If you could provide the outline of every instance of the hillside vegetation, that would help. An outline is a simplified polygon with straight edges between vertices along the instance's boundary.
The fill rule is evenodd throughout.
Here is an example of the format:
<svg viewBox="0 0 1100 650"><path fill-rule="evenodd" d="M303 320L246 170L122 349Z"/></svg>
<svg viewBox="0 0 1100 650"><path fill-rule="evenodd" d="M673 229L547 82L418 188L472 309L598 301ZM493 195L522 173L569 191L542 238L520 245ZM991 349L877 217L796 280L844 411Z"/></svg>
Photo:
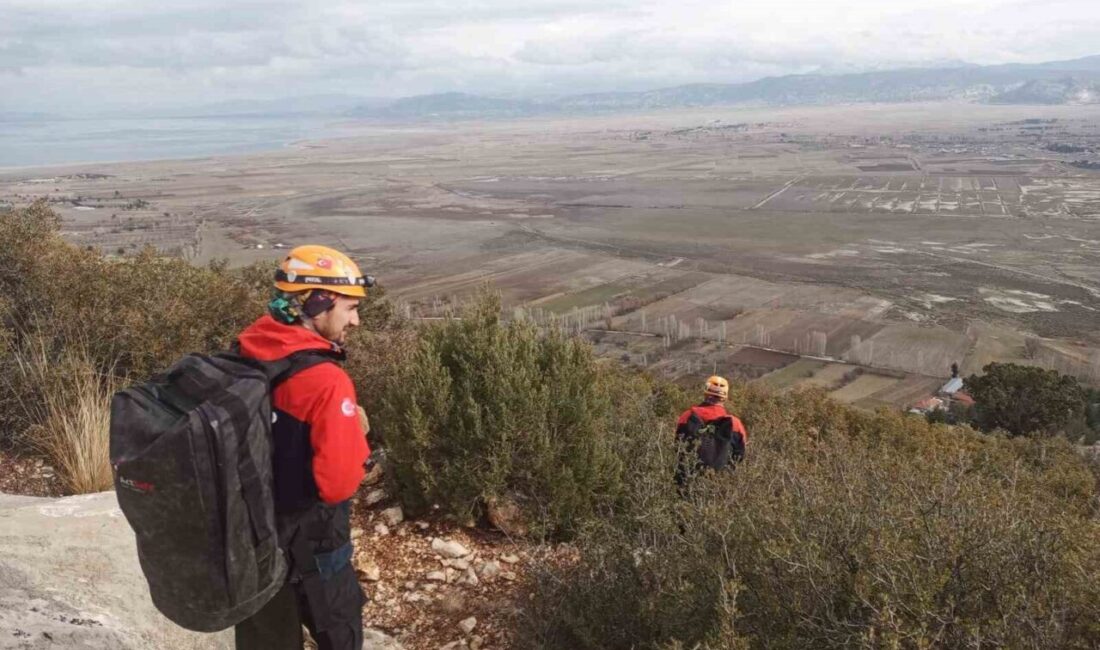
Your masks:
<svg viewBox="0 0 1100 650"><path fill-rule="evenodd" d="M666 474L634 472L629 502L614 518L598 522L579 539L580 559L576 565L546 571L527 617L528 646L539 648L934 648L1089 648L1100 642L1100 524L1096 517L1096 479L1070 445L1062 439L1008 439L952 429L893 413L861 413L809 392L775 396L744 389L732 400L752 433L747 461L734 471L698 482L687 499L675 499Z"/></svg>
<svg viewBox="0 0 1100 650"><path fill-rule="evenodd" d="M363 308L367 326L352 339L350 370L388 455L389 481L406 508L468 523L499 522L504 511L513 534L564 545L564 561L547 563L516 607L514 635L523 647L544 649L897 648L1092 648L1100 646L1100 519L1096 469L1064 437L987 434L886 411L870 413L843 406L814 391L775 394L747 385L735 386L729 403L751 431L747 459L733 471L699 477L683 495L673 488L672 418L696 396L596 357L586 343L541 332L530 323L504 321L491 291L457 317L417 328L396 318L378 291ZM72 490L99 489L106 456L94 442L105 434L106 395L117 385L143 379L188 352L219 350L262 310L271 268L195 267L148 253L112 260L63 242L50 210L39 205L0 214L0 318L2 442L47 453L61 470L63 453L75 453L87 462L66 471Z"/></svg>
<svg viewBox="0 0 1100 650"><path fill-rule="evenodd" d="M0 271L0 402L0 444L38 450L50 457L73 492L109 488L112 482L105 468L107 406L101 398L125 383L144 380L190 352L213 352L226 349L246 325L262 314L269 295L272 269L264 264L234 271L219 263L197 268L180 259L158 256L152 248L130 257L105 257L97 251L76 247L61 238L59 219L43 201L24 208L0 212L0 257L6 261ZM389 330L393 312L376 291L363 309L366 331L353 339L353 346L362 348L373 332ZM66 458L76 444L101 451L99 465L81 461L83 477L68 476ZM364 355L353 354L352 374L372 393L383 366L363 364ZM369 345L380 351L401 350L401 345ZM101 411L71 415L70 410L84 408Z"/></svg>
<svg viewBox="0 0 1100 650"><path fill-rule="evenodd" d="M255 278L248 273L231 273L222 267L196 268L181 260L157 257L151 250L130 258L110 259L67 243L60 237L58 217L42 202L29 207L0 213L0 257L6 261L0 271L0 366L0 443L39 450L48 456L71 491L93 491L110 487L111 480L106 458L108 409L105 397L124 380L147 377L190 351L219 349L229 344L233 335L257 313L261 302ZM92 454L95 460L78 456Z"/></svg>
<svg viewBox="0 0 1100 650"><path fill-rule="evenodd" d="M485 513L503 496L521 507L531 535L574 541L576 562L548 564L535 580L533 600L523 603L515 632L525 647L546 649L607 648L980 648L1091 648L1100 643L1100 528L1097 471L1064 436L987 434L886 410L870 413L836 403L815 390L778 395L742 384L729 400L751 432L748 459L737 470L700 478L685 497L672 486L676 450L671 436L674 413L691 401L680 391L596 359L583 343L540 334L526 322L503 323L497 302L488 296L455 318L422 329L411 361L398 369L379 417L387 428L398 493L414 509L432 505L463 522Z"/></svg>

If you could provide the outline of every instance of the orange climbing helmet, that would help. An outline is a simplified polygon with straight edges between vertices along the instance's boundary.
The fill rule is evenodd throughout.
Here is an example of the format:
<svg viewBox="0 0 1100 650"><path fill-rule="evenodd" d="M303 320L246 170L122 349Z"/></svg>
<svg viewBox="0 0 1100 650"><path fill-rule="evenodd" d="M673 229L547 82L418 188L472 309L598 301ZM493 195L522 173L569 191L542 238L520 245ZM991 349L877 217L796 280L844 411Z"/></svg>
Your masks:
<svg viewBox="0 0 1100 650"><path fill-rule="evenodd" d="M706 396L718 398L723 401L728 398L729 390L729 383L725 378L718 376L711 376L706 381L704 391Z"/></svg>
<svg viewBox="0 0 1100 650"><path fill-rule="evenodd" d="M319 289L351 297L362 298L366 297L366 288L375 286L375 279L371 276L362 274L356 264L346 255L328 247L317 245L305 245L294 248L281 262L275 275L275 287L284 293L294 293Z"/></svg>

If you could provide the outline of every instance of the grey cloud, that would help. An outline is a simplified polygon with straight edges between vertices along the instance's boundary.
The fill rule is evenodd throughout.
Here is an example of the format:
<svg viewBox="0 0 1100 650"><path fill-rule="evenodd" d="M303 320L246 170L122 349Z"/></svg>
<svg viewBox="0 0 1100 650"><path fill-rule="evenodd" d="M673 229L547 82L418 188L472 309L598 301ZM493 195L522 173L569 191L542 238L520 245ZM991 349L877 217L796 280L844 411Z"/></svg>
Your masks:
<svg viewBox="0 0 1100 650"><path fill-rule="evenodd" d="M323 60L331 58L335 63L351 54L365 57L374 65L400 69L409 59L408 47L402 44L403 37L457 23L544 19L559 15L579 15L593 12L592 3L543 0L523 3L501 0L450 2L423 0L362 3L341 2L313 4L304 0L253 0L228 4L209 0L159 2L154 9L142 2L120 3L105 12L92 3L56 8L41 4L8 7L0 0L0 10L6 17L0 24L0 67L8 69L57 65L74 65L92 68L118 66L175 70L203 67L226 68L263 65L278 57ZM431 58L430 50L420 56Z"/></svg>
<svg viewBox="0 0 1100 650"><path fill-rule="evenodd" d="M0 36L14 36L52 40L66 40L98 38L124 38L160 35L178 35L190 32L213 33L249 31L275 27L284 24L300 10L300 3L287 0L279 2L249 3L252 8L200 0L188 3L162 2L152 10L148 4L121 4L107 12L94 2L60 9L51 9L47 3L30 8L6 9L0 0L0 11L4 11L5 19L0 25Z"/></svg>
<svg viewBox="0 0 1100 650"><path fill-rule="evenodd" d="M171 34L156 32L125 37L98 35L87 38L29 38L0 41L0 67L17 68L54 66L58 65L103 68L118 66L175 70L201 68L228 68L267 65L280 58L324 61L356 57L376 63L386 62L396 67L408 57L407 47L400 40L384 30L352 25L308 25L300 27L246 31L183 31Z"/></svg>
<svg viewBox="0 0 1100 650"><path fill-rule="evenodd" d="M0 39L0 69L19 70L24 67L33 65L44 58L44 53L41 47L35 43L30 41Z"/></svg>
<svg viewBox="0 0 1100 650"><path fill-rule="evenodd" d="M555 18L613 14L628 15L635 13L639 3L629 0L604 0L598 3L587 0L474 0L458 1L436 0L396 0L388 2L371 3L369 15L373 18L406 28L434 28L461 23L529 21L543 21Z"/></svg>
<svg viewBox="0 0 1100 650"><path fill-rule="evenodd" d="M716 80L740 81L764 75L803 72L835 59L841 54L835 47L811 43L792 47L778 47L772 44L755 42L751 37L735 35L679 40L674 35L654 30L631 30L592 39L545 38L528 41L515 55L517 60L541 66L580 67L591 77L602 69L608 78L625 70L644 71L642 77L650 82L681 83Z"/></svg>
<svg viewBox="0 0 1100 650"><path fill-rule="evenodd" d="M342 92L370 95L401 95L452 90L497 94L556 93L639 89L699 81L738 82L762 76L819 70L854 70L946 59L963 59L985 63L1092 55L1100 33L1100 10L1090 0L977 0L962 5L956 0L929 0L909 10L875 0L821 0L811 5L792 0L731 4L709 0L217 0L112 0L106 4L74 0L0 0L0 72L10 93L4 102L73 98L87 88L113 98L212 102L235 97Z"/></svg>

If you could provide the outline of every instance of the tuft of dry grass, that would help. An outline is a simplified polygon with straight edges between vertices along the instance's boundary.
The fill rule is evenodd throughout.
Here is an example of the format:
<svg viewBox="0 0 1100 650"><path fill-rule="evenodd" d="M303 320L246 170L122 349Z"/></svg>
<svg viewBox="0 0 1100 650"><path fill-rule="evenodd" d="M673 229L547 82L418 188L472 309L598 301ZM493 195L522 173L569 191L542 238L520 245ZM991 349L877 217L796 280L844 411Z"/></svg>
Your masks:
<svg viewBox="0 0 1100 650"><path fill-rule="evenodd" d="M22 346L13 355L17 383L35 388L19 396L27 420L35 423L23 433L21 442L46 456L54 467L67 493L81 494L112 489L113 479L109 459L110 402L118 382L112 375L98 372L86 346L78 341L64 347L58 356L54 356L40 337Z"/></svg>
<svg viewBox="0 0 1100 650"><path fill-rule="evenodd" d="M70 491L76 493L96 492L111 489L113 481L109 460L110 399L114 391L106 381L89 373L78 379L76 390L66 398L52 399L48 407L50 415L43 427L42 443L44 452L53 460L55 468Z"/></svg>

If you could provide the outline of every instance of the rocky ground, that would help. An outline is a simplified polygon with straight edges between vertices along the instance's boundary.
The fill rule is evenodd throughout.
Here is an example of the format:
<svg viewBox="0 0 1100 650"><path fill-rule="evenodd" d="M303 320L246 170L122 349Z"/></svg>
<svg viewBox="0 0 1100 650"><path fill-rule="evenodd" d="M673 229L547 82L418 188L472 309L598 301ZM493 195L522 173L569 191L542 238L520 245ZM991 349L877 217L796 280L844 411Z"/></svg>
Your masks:
<svg viewBox="0 0 1100 650"><path fill-rule="evenodd" d="M219 649L232 646L225 635L193 635L175 627L154 611L136 560L133 537L111 493L57 498L62 491L53 469L40 459L0 451L0 527L5 553L0 566L0 649L59 647L52 644L63 638L70 648L144 648L153 639L172 642L174 648ZM364 486L356 496L353 512L354 562L363 587L370 600L364 611L367 650L503 649L513 647L507 624L529 588L531 568L561 556L562 550L515 541L501 532L460 526L437 517L406 519L393 498L378 484Z"/></svg>
<svg viewBox="0 0 1100 650"><path fill-rule="evenodd" d="M55 497L63 494L62 487L53 467L41 459L0 448L0 493L42 497L51 496Z"/></svg>
<svg viewBox="0 0 1100 650"><path fill-rule="evenodd" d="M181 650L231 650L233 633L199 634L175 626L155 610L138 564L134 537L119 509L113 491L95 494L56 498L0 494L0 639L0 649L43 650L56 648L96 650L144 650L150 648L171 648Z"/></svg>
<svg viewBox="0 0 1100 650"><path fill-rule="evenodd" d="M515 615L515 604L524 598L529 584L530 568L550 560L561 552L513 540L502 533L461 526L435 518L408 520L380 486L362 489L353 514L353 534L356 546L355 565L370 602L364 610L364 622L395 637L408 650L512 648L507 622Z"/></svg>

